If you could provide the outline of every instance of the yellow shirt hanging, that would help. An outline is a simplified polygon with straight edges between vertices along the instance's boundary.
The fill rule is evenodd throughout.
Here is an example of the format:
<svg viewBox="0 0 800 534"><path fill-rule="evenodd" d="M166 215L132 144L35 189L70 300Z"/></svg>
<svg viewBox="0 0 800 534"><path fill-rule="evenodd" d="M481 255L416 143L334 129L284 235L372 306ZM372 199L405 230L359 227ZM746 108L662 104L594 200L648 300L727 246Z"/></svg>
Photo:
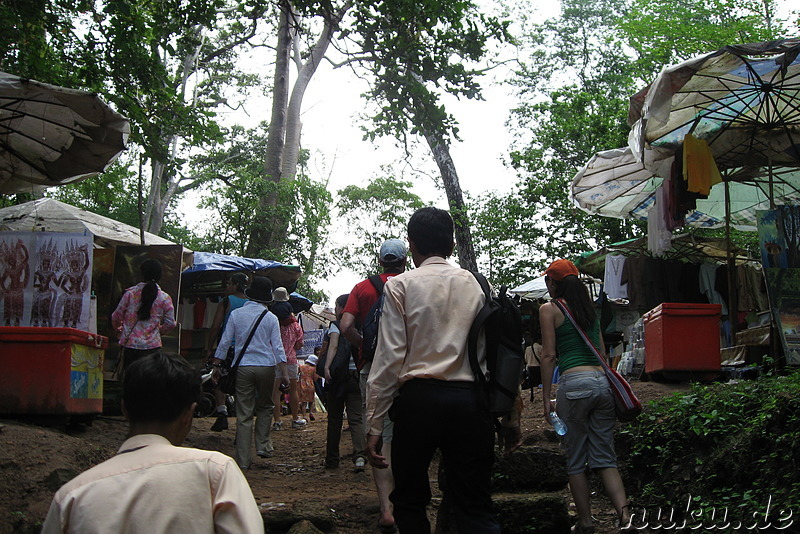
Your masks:
<svg viewBox="0 0 800 534"><path fill-rule="evenodd" d="M711 187L716 184L722 182L721 176L708 144L705 140L696 138L691 134L686 134L683 143L683 177L688 183L687 187L688 191L699 193L703 195L709 195Z"/></svg>

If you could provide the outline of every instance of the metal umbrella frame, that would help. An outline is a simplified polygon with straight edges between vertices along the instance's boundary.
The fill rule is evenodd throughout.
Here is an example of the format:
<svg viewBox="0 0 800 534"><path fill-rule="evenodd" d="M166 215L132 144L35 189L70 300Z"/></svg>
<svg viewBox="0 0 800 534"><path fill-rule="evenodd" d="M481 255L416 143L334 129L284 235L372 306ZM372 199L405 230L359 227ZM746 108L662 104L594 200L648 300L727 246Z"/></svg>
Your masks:
<svg viewBox="0 0 800 534"><path fill-rule="evenodd" d="M30 192L52 186L75 182L101 173L116 159L126 145L130 130L128 121L114 110L94 93L51 85L0 72L0 193Z"/></svg>
<svg viewBox="0 0 800 534"><path fill-rule="evenodd" d="M574 177L571 187L571 196L575 204L586 212L614 218L647 220L649 211L654 205L657 191L665 180L646 168L633 154L630 147L597 152ZM800 201L800 169L785 167L773 169L771 182L767 179L771 170L764 167L742 167L721 171L728 186L728 200L725 199L725 185L716 184L707 199L697 200L697 208L685 215L685 226L711 228L723 227L726 223L726 205L730 213L729 221L732 226L742 231L755 231L757 226L756 211L769 209L772 202L793 203Z"/></svg>
<svg viewBox="0 0 800 534"><path fill-rule="evenodd" d="M687 133L707 141L720 170L748 166L764 167L775 166L800 166L800 39L785 39L777 41L725 47L716 51L664 69L652 84L631 99L629 122L633 128L630 139L632 151L653 171L660 171L658 162L674 155Z"/></svg>

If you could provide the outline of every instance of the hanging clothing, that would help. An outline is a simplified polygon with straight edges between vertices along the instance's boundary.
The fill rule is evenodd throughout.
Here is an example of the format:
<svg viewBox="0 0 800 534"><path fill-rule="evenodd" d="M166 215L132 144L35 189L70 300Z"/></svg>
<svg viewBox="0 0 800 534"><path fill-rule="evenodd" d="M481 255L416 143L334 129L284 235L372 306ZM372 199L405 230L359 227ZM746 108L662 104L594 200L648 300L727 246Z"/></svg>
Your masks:
<svg viewBox="0 0 800 534"><path fill-rule="evenodd" d="M708 144L704 139L698 139L690 134L686 134L683 143L683 176L687 183L687 191L708 195L712 186L723 181Z"/></svg>
<svg viewBox="0 0 800 534"><path fill-rule="evenodd" d="M623 255L612 255L608 254L605 259L604 286L604 291L609 299L628 299L627 283L622 283L622 274L626 259Z"/></svg>
<svg viewBox="0 0 800 534"><path fill-rule="evenodd" d="M707 296L709 303L716 304L720 304L722 307L722 315L728 315L728 309L726 303L720 294L715 288L717 264L711 263L704 263L700 265L700 276L699 274L700 290Z"/></svg>

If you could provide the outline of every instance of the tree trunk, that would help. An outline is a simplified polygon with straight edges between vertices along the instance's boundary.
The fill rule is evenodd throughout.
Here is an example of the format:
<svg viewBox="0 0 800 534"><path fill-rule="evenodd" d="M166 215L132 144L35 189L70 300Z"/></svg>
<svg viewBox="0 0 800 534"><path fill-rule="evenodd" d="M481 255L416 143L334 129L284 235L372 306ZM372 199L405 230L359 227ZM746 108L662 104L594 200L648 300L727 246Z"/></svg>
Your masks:
<svg viewBox="0 0 800 534"><path fill-rule="evenodd" d="M291 29L290 18L293 12L290 2L283 0L281 4L281 16L273 97L272 120L269 133L265 163L265 175L275 183L294 180L298 166L302 125L300 117L304 94L326 52L335 31L345 12L352 6L352 2L346 2L338 12L325 20L324 27L306 62L302 64L296 33ZM247 249L248 256L255 256L267 250L278 251L283 247L288 229L288 221L274 212L278 201L277 192L259 199L259 211L268 217L264 224L253 227ZM294 48L298 76L289 98L289 70L291 53Z"/></svg>
<svg viewBox="0 0 800 534"><path fill-rule="evenodd" d="M264 166L265 178L278 184L281 179L281 171L287 124L287 112L289 97L289 69L293 38L290 23L291 6L287 0L281 0L280 5L280 18L278 30L278 40L276 50L276 62L272 97L272 110ZM272 241L269 214L277 204L277 195L268 195L259 199L256 221L260 220L262 224L255 224L251 230L246 253L250 257L257 257L262 255Z"/></svg>
<svg viewBox="0 0 800 534"><path fill-rule="evenodd" d="M469 220L455 165L445 141L426 132L425 137L440 171L450 210L455 226L455 233L459 263L462 268L473 271L477 271L477 263L471 236Z"/></svg>

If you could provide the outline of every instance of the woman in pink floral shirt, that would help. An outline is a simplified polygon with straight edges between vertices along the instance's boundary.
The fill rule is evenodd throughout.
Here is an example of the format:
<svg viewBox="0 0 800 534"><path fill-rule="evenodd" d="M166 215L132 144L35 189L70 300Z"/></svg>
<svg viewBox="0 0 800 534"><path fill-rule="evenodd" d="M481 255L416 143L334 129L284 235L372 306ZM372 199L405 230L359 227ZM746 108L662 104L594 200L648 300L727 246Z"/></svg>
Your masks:
<svg viewBox="0 0 800 534"><path fill-rule="evenodd" d="M161 290L157 283L161 279L162 269L161 263L155 259L147 259L139 266L144 281L127 289L112 316L112 324L119 336L119 342L124 352L124 368L145 355L160 351L162 345L161 334L172 330L176 325L172 299L168 294Z"/></svg>

